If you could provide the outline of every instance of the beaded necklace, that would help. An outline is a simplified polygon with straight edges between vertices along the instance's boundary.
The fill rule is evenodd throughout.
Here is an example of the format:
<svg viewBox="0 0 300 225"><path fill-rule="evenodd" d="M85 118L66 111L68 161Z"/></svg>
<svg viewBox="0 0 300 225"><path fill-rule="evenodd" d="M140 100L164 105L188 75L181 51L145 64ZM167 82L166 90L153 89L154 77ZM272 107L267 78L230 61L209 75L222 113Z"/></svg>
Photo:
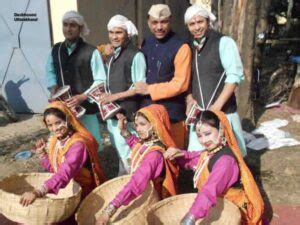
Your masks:
<svg viewBox="0 0 300 225"><path fill-rule="evenodd" d="M193 179L194 188L196 188L200 175L202 172L204 168L208 163L210 158L217 152L221 150L224 146L222 145L220 145L211 150L206 150L206 153L202 153L208 155L205 155L203 160L199 160L197 165L195 169L195 173Z"/></svg>
<svg viewBox="0 0 300 225"><path fill-rule="evenodd" d="M135 172L138 167L139 167L141 162L146 154L151 150L151 148L154 144L155 143L161 140L157 139L152 139L154 140L146 141L139 147L139 148L137 152L134 156L132 160L131 166L132 165L135 167L132 167L130 173L131 171L131 174ZM137 161L138 154L139 155L141 150L144 146L148 146L146 148L138 159Z"/></svg>
<svg viewBox="0 0 300 225"><path fill-rule="evenodd" d="M64 148L64 146L68 143L71 138L71 136L69 133L66 137L66 138L59 140L58 138L57 141L55 145L53 157L54 158L53 162L54 162L53 168L54 166L54 170L56 173L58 169L57 160L57 156L59 151Z"/></svg>

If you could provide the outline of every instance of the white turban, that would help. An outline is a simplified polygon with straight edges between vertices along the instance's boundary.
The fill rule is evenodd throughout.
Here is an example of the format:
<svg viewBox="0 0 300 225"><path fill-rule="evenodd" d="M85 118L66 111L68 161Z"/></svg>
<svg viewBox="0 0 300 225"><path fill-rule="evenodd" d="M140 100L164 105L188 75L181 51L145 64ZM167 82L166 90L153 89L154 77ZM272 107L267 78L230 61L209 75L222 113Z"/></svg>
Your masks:
<svg viewBox="0 0 300 225"><path fill-rule="evenodd" d="M164 4L154 4L156 5L152 5L148 12L148 15L154 17L155 19L159 19L162 20L170 17L171 15L171 11L168 5Z"/></svg>
<svg viewBox="0 0 300 225"><path fill-rule="evenodd" d="M124 16L120 15L114 15L109 21L107 25L108 32L109 30L110 32L113 28L118 27L122 28L127 31L128 35L131 36L138 35L138 32L136 27L129 19Z"/></svg>
<svg viewBox="0 0 300 225"><path fill-rule="evenodd" d="M62 22L71 21L75 22L80 26L82 26L81 34L85 36L87 36L90 32L90 31L85 21L83 16L77 12L73 10L72 10L65 13L62 19Z"/></svg>
<svg viewBox="0 0 300 225"><path fill-rule="evenodd" d="M197 5L191 5L186 11L184 16L184 20L185 24L189 24L187 23L195 16L201 16L209 19L210 23L214 22L216 19L215 15L205 8L201 6Z"/></svg>

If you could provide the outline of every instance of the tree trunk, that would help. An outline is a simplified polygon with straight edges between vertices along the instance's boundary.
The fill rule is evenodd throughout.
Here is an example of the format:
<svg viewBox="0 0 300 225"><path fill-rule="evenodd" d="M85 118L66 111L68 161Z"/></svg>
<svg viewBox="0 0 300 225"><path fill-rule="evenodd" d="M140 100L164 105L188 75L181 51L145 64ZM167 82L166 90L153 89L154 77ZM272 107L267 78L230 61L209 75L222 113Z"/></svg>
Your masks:
<svg viewBox="0 0 300 225"><path fill-rule="evenodd" d="M253 104L251 97L251 85L253 70L254 55L255 43L255 35L257 12L257 2L253 0L224 0L222 6L222 14L221 16L223 24L222 28L222 32L230 36L236 40L241 56L244 68L245 79L240 85L237 91L238 103L238 108L239 114L243 123L243 119L249 119L254 123Z"/></svg>

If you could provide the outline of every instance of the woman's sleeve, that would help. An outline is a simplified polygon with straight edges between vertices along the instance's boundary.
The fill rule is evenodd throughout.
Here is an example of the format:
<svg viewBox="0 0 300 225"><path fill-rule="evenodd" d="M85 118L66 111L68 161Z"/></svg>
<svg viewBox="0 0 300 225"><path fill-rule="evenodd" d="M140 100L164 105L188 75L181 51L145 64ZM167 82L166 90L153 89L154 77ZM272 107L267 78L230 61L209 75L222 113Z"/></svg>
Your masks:
<svg viewBox="0 0 300 225"><path fill-rule="evenodd" d="M42 156L44 157L40 159L40 165L45 169L50 172L53 172L52 165L51 167L50 161L48 157L48 155L44 155L46 156Z"/></svg>
<svg viewBox="0 0 300 225"><path fill-rule="evenodd" d="M65 160L61 165L57 172L51 178L46 181L45 180L44 186L47 190L48 192L57 194L59 190L60 189L66 187L67 185L70 181L80 170L84 165L88 157L88 153L87 148L85 144L81 142L77 142L73 144L65 155Z"/></svg>
<svg viewBox="0 0 300 225"><path fill-rule="evenodd" d="M185 154L181 157L176 158L176 161L178 165L182 168L187 169L195 169L193 168L197 165L201 152L199 151L194 151L190 152L183 150L181 151Z"/></svg>
<svg viewBox="0 0 300 225"><path fill-rule="evenodd" d="M125 140L128 146L132 149L139 141L138 137L134 135L132 135L126 139Z"/></svg>
<svg viewBox="0 0 300 225"><path fill-rule="evenodd" d="M191 214L197 219L205 217L208 213L211 207L215 205L217 201L217 197L223 194L227 190L234 184L238 181L239 177L239 169L238 165L236 161L232 156L225 155L220 157L213 167L211 172L206 183L198 194L192 206L189 211L190 215Z"/></svg>
<svg viewBox="0 0 300 225"><path fill-rule="evenodd" d="M135 171L130 180L124 187L117 195L111 203L118 209L121 205L127 205L134 199L139 196L145 191L150 180L152 180L160 176L164 168L164 163L163 156L159 151L154 151L147 154L142 161L138 169Z"/></svg>

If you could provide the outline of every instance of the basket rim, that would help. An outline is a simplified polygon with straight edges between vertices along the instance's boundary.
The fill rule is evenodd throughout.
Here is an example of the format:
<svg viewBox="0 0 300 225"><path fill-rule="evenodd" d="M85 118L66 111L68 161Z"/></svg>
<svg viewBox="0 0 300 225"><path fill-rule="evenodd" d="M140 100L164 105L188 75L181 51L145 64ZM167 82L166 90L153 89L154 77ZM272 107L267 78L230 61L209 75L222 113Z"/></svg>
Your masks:
<svg viewBox="0 0 300 225"><path fill-rule="evenodd" d="M151 206L150 207L148 211L149 213L159 208L160 208L165 205L166 202L170 202L175 200L184 198L188 197L192 197L192 196L196 197L197 195L197 193L184 193L186 194L181 194L169 197L159 201L159 202L156 203Z"/></svg>
<svg viewBox="0 0 300 225"><path fill-rule="evenodd" d="M160 208L164 206L166 202L171 202L175 200L194 196L196 199L197 193L184 193L186 194L181 194L169 197L160 201L156 203L151 206L150 207L148 212L150 213L151 212L155 211L155 210ZM219 197L216 199L220 200L220 199L225 202L229 205L234 207L235 208L239 208L236 205L227 199L222 197Z"/></svg>
<svg viewBox="0 0 300 225"><path fill-rule="evenodd" d="M115 180L126 179L129 177L129 178L133 175L129 174L128 175L124 175L117 177L114 178L102 184L97 187L85 197L79 205L76 211L75 215L75 219L78 223L78 217L79 215L82 211L84 207L87 203L86 204L87 198L90 194L91 194L96 192L97 194L98 189L102 189L109 185L111 183L115 182ZM150 181L148 185L150 185L152 190L151 193L155 192L154 193L154 195L157 195L156 191L154 187L154 185L152 181ZM135 213L130 216L130 218L131 218L142 211L143 209L139 207L139 208L136 209ZM127 216L121 219L124 220L128 220ZM120 221L116 221L111 223L115 224L113 223L117 223ZM147 201L148 201L149 197L148 195ZM138 197L140 197L139 195ZM151 194L150 195L151 197Z"/></svg>
<svg viewBox="0 0 300 225"><path fill-rule="evenodd" d="M126 178L131 176L129 173L129 175L125 175L116 177L107 181L102 184L101 184L95 188L83 199L79 205L77 211L76 209L75 217L76 221L79 213L80 212L81 212L83 207L87 204L86 202L88 198L88 196L94 193L97 193L99 189L103 189L104 188L110 184L114 182L115 182L115 180L123 179L127 179Z"/></svg>
<svg viewBox="0 0 300 225"><path fill-rule="evenodd" d="M116 177L107 181L93 189L89 194L96 192L101 188L101 189L104 188L110 184L115 182L115 180L124 179L128 178L126 177L130 177L133 175L129 174L128 175L124 175Z"/></svg>
<svg viewBox="0 0 300 225"><path fill-rule="evenodd" d="M33 173L18 173L10 175L1 179L0 182L0 183L7 179L11 178L10 179L14 177L18 177L32 175L40 175L44 176L48 175L49 176L55 173L45 172L35 172ZM72 182L76 185L78 185L78 190L70 196L68 197L67 198L73 198L77 196L77 195L81 195L82 191L82 189L80 185L72 178L68 184L71 182ZM51 202L52 201L62 200L66 199L66 197L51 198L47 197L42 197L44 198L37 198L36 201L42 200ZM4 192L7 196L15 197L13 198L18 197L18 199L21 195L16 194L3 190L0 185L0 194L1 196ZM48 193L51 194L53 193Z"/></svg>

